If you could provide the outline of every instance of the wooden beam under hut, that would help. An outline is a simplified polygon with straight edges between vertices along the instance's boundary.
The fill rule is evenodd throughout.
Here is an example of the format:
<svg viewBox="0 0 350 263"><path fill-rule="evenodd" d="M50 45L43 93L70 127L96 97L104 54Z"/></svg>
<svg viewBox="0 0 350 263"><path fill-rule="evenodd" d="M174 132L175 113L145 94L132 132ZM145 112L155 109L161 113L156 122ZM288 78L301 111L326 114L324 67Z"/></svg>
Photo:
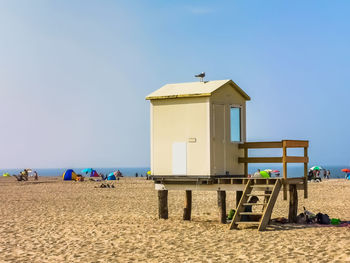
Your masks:
<svg viewBox="0 0 350 263"><path fill-rule="evenodd" d="M297 223L297 219L298 201L297 186L294 184L290 184L289 187L289 197L290 195L289 204L289 208L288 221L291 223Z"/></svg>
<svg viewBox="0 0 350 263"><path fill-rule="evenodd" d="M183 220L191 220L191 216L192 202L192 191L190 190L186 190L185 193L185 205L183 215Z"/></svg>
<svg viewBox="0 0 350 263"><path fill-rule="evenodd" d="M159 219L168 219L168 190L159 190L158 193L158 211Z"/></svg>
<svg viewBox="0 0 350 263"><path fill-rule="evenodd" d="M218 190L217 193L218 200L219 218L219 222L225 224L226 222L226 191Z"/></svg>

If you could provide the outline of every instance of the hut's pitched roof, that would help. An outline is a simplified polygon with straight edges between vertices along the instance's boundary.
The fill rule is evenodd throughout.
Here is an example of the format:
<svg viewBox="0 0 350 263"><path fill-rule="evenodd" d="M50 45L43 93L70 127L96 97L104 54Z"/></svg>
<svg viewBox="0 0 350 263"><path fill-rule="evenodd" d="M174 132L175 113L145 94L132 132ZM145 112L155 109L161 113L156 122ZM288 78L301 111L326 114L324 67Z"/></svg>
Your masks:
<svg viewBox="0 0 350 263"><path fill-rule="evenodd" d="M155 91L150 94L146 97L147 100L162 99L176 98L187 97L200 97L211 96L213 92L214 92L218 89L226 84L229 84L247 100L250 100L250 97L236 84L231 80L214 80L216 81L196 82L189 82L183 83L167 84Z"/></svg>

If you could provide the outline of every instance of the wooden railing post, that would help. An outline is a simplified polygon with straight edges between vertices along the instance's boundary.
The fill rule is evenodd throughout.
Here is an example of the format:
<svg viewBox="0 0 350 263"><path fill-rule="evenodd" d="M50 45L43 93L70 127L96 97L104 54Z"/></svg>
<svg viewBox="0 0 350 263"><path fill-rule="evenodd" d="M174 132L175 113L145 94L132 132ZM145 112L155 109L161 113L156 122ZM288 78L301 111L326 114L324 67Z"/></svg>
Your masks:
<svg viewBox="0 0 350 263"><path fill-rule="evenodd" d="M283 193L283 199L286 200L287 200L287 187L286 183L287 175L287 152L286 141L282 141L283 153L282 161L283 161Z"/></svg>
<svg viewBox="0 0 350 263"><path fill-rule="evenodd" d="M248 164L246 161L244 164L244 177L248 177ZM244 157L245 159L248 158L248 148L244 148Z"/></svg>
<svg viewBox="0 0 350 263"><path fill-rule="evenodd" d="M307 169L308 163L304 163L304 197L305 199L308 198L308 173ZM306 147L304 147L304 157L308 157L308 148Z"/></svg>

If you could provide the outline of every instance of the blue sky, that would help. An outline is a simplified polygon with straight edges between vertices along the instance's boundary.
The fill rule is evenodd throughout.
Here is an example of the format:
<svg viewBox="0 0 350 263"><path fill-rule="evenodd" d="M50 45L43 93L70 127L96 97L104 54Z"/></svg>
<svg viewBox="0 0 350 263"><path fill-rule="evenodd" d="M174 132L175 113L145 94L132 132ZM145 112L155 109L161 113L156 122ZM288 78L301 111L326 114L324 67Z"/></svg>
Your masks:
<svg viewBox="0 0 350 263"><path fill-rule="evenodd" d="M350 2L346 1L77 1L34 1L0 0L0 96L1 100L0 123L0 168L39 167L86 167L149 166L149 102L144 99L147 94L167 83L194 81L193 75L202 71L207 73L207 80L232 79L252 97L248 105L247 136L250 141L293 139L310 139L310 162L323 165L338 164L350 165L349 115L350 25L349 14Z"/></svg>

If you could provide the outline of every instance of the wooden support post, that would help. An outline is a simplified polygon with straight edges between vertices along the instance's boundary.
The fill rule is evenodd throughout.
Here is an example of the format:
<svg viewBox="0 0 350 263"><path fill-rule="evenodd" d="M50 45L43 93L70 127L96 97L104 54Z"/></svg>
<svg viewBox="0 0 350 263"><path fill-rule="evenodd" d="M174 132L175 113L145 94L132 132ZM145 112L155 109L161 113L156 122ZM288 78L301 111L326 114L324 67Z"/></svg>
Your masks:
<svg viewBox="0 0 350 263"><path fill-rule="evenodd" d="M244 164L244 177L248 177L248 164L246 161ZM248 149L246 148L244 148L244 158L248 158Z"/></svg>
<svg viewBox="0 0 350 263"><path fill-rule="evenodd" d="M243 194L243 191L236 191L236 208L237 210L240 201Z"/></svg>
<svg viewBox="0 0 350 263"><path fill-rule="evenodd" d="M183 220L191 220L191 216L192 200L192 191L190 190L186 190L185 195L185 206L183 214Z"/></svg>
<svg viewBox="0 0 350 263"><path fill-rule="evenodd" d="M289 187L290 198L289 203L289 212L288 219L289 223L296 223L297 221L298 202L297 186L294 184L290 184Z"/></svg>
<svg viewBox="0 0 350 263"><path fill-rule="evenodd" d="M307 165L309 164L305 163L304 164L304 197L305 199L308 198L308 176ZM308 148L306 147L304 147L304 157L307 157L308 155Z"/></svg>
<svg viewBox="0 0 350 263"><path fill-rule="evenodd" d="M283 199L286 200L287 200L287 187L286 183L287 175L287 161L286 163L287 151L286 143L287 142L283 141L283 159L282 157L283 163L283 194Z"/></svg>
<svg viewBox="0 0 350 263"><path fill-rule="evenodd" d="M158 209L159 219L168 219L168 190L159 190L158 193Z"/></svg>
<svg viewBox="0 0 350 263"><path fill-rule="evenodd" d="M219 222L225 224L226 222L226 192L221 190L218 190L217 193L218 199L219 217Z"/></svg>

